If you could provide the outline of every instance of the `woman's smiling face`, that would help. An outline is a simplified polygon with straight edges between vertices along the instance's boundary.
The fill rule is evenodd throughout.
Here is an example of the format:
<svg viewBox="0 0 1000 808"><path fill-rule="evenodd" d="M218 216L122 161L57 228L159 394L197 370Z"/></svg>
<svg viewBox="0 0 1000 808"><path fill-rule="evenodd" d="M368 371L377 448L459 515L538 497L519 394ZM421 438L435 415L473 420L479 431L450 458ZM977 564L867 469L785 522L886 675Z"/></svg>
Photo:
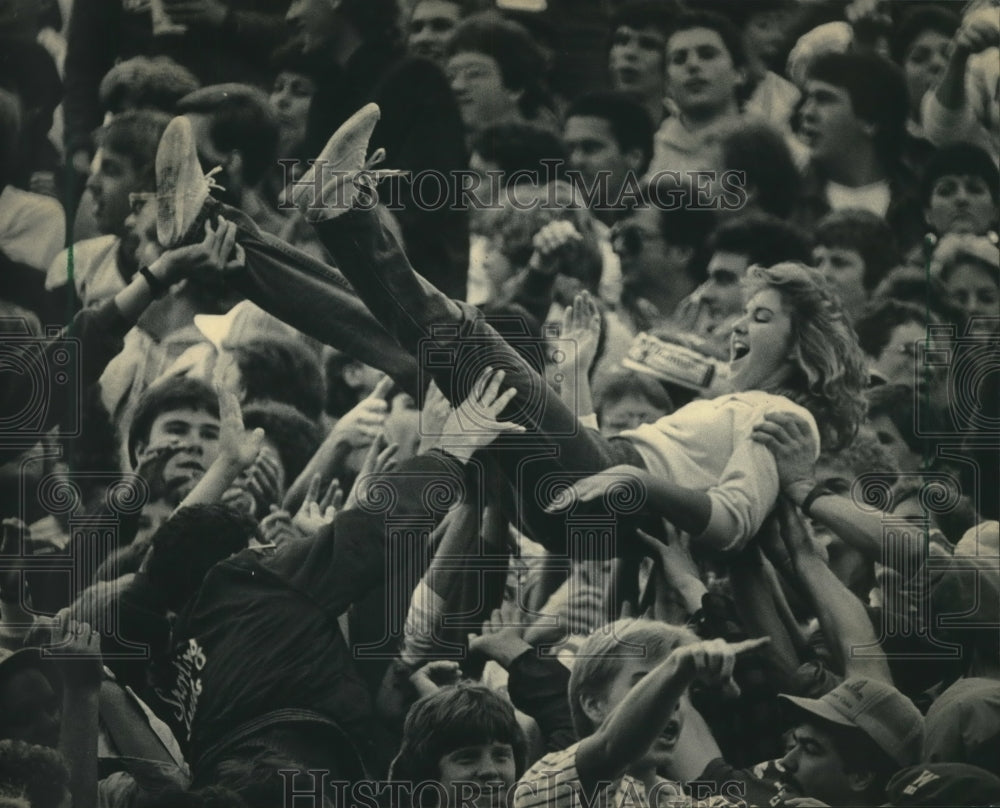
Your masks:
<svg viewBox="0 0 1000 808"><path fill-rule="evenodd" d="M731 354L730 364L731 380L736 389L741 391L758 389L773 390L785 382L791 370L790 354L791 350L792 327L791 314L785 310L784 302L779 291L773 288L763 288L753 293L746 303L743 316L734 324L730 340Z"/></svg>

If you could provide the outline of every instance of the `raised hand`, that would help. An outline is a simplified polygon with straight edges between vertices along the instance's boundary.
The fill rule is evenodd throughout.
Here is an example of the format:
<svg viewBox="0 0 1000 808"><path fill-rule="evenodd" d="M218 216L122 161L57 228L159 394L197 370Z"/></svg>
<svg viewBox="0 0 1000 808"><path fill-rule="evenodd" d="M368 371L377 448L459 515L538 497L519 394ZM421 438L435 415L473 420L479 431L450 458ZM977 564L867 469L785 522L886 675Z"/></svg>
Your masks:
<svg viewBox="0 0 1000 808"><path fill-rule="evenodd" d="M244 266L245 262L245 250L235 242L238 231L235 224L219 216L217 226L213 227L211 222L205 221L205 236L201 242L183 246L164 252L157 261L167 265L167 273L166 282L171 283L178 277L190 272L202 270L218 271L231 270Z"/></svg>
<svg viewBox="0 0 1000 808"><path fill-rule="evenodd" d="M315 474L311 482L306 497L300 509L292 519L292 524L305 535L312 535L322 527L333 522L336 513L343 503L343 493L340 489L339 481L334 479L320 499L321 478L319 474Z"/></svg>
<svg viewBox="0 0 1000 808"><path fill-rule="evenodd" d="M443 428L452 412L450 403L435 383L431 383L428 387L423 404L420 421L421 435L421 442L417 453L422 454L438 446Z"/></svg>
<svg viewBox="0 0 1000 808"><path fill-rule="evenodd" d="M270 514L260 521L261 532L268 543L278 546L287 543L301 540L303 536L293 524L291 515L286 511L272 505L270 509Z"/></svg>
<svg viewBox="0 0 1000 808"><path fill-rule="evenodd" d="M953 39L955 49L961 53L968 54L978 53L991 47L1000 46L1000 23L996 18L996 8L991 11L981 11L970 14L963 21Z"/></svg>
<svg viewBox="0 0 1000 808"><path fill-rule="evenodd" d="M518 393L515 388L509 388L501 394L500 389L505 376L505 370L495 371L488 367L481 373L469 395L451 414L442 428L441 445L451 454L462 460L468 460L478 449L490 444L502 433L525 433L525 427L512 422L500 422L496 419Z"/></svg>
<svg viewBox="0 0 1000 808"><path fill-rule="evenodd" d="M421 697L437 691L441 688L457 684L461 678L462 674L459 662L448 660L430 661L410 675L410 680Z"/></svg>
<svg viewBox="0 0 1000 808"><path fill-rule="evenodd" d="M376 385L371 394L360 402L340 419L334 428L334 433L352 448L359 449L370 446L382 432L389 409L386 397L395 383L387 375Z"/></svg>
<svg viewBox="0 0 1000 808"><path fill-rule="evenodd" d="M219 398L220 423L219 444L219 456L234 467L244 470L250 467L257 459L264 444L265 431L259 427L250 432L245 429L239 399L232 383L231 364L235 361L230 357L225 357L216 364L215 383L216 391Z"/></svg>
<svg viewBox="0 0 1000 808"><path fill-rule="evenodd" d="M818 443L807 422L797 415L786 412L773 412L765 415L763 420L752 429L752 439L766 446L775 458L781 489L787 492L792 486L808 484L809 489L813 486L815 458L818 454Z"/></svg>
<svg viewBox="0 0 1000 808"><path fill-rule="evenodd" d="M561 338L572 341L576 345L575 368L578 374L586 375L592 366L596 357L601 333L601 314L593 298L587 291L576 296L572 304L564 310ZM569 357L571 361L575 358Z"/></svg>
<svg viewBox="0 0 1000 808"><path fill-rule="evenodd" d="M64 677L73 684L90 687L98 686L102 677L103 668L101 654L100 634L87 623L73 620L68 608L59 612L50 626L50 649L57 657Z"/></svg>
<svg viewBox="0 0 1000 808"><path fill-rule="evenodd" d="M723 693L735 697L740 695L740 688L732 678L736 657L740 654L760 648L770 642L770 637L762 637L735 643L729 643L722 639L718 639L685 645L674 650L671 655L681 670L685 670L696 679L710 686L721 686Z"/></svg>
<svg viewBox="0 0 1000 808"><path fill-rule="evenodd" d="M571 222L560 220L551 222L542 227L534 236L532 242L534 250L530 260L530 267L535 271L550 275L562 272L571 267L583 238Z"/></svg>
<svg viewBox="0 0 1000 808"><path fill-rule="evenodd" d="M386 445L384 437L380 435L370 446L358 475L344 505L345 510L356 508L364 494L365 480L369 476L381 474L389 471L395 467L397 463L398 444L392 444Z"/></svg>
<svg viewBox="0 0 1000 808"><path fill-rule="evenodd" d="M589 502L605 496L612 489L618 486L639 486L643 491L650 478L649 471L628 465L618 465L598 473L578 480L563 494L546 507L546 512L553 513L569 509L576 502Z"/></svg>
<svg viewBox="0 0 1000 808"><path fill-rule="evenodd" d="M469 650L494 660L506 668L523 652L532 647L524 638L526 627L505 620L501 609L495 609L488 620L483 623L482 635L469 635Z"/></svg>

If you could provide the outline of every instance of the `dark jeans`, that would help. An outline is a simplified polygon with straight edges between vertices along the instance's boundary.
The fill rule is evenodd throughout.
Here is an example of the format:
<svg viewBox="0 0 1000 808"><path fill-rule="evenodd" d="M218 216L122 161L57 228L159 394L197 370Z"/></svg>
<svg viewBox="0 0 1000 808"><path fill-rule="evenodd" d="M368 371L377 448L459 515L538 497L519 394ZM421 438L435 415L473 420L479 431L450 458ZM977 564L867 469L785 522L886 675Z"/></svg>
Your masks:
<svg viewBox="0 0 1000 808"><path fill-rule="evenodd" d="M248 216L237 209L210 199L205 211L211 218L218 214L237 225L238 231L237 241L246 252L246 267L229 275L229 282L251 301L279 319L308 335L386 373L411 395L417 395L418 370L413 356L401 347L373 316L338 271L278 238L260 230Z"/></svg>
<svg viewBox="0 0 1000 808"><path fill-rule="evenodd" d="M523 357L489 325L475 306L449 299L414 271L402 249L374 211L356 209L316 227L319 237L368 309L397 343L416 355L420 371L428 375L419 384L423 388L432 378L453 406L467 398L481 370L488 366L506 371L504 388L515 387L517 394L502 417L527 427L525 435L501 435L489 449L515 491L519 520L537 541L556 554L587 555L619 554L617 536L627 537L631 532L631 520L619 520L622 511L630 510L628 503L599 502L551 516L543 510L563 485L621 463L643 467L642 459L631 444L623 440L607 440L595 431L580 427L576 416Z"/></svg>

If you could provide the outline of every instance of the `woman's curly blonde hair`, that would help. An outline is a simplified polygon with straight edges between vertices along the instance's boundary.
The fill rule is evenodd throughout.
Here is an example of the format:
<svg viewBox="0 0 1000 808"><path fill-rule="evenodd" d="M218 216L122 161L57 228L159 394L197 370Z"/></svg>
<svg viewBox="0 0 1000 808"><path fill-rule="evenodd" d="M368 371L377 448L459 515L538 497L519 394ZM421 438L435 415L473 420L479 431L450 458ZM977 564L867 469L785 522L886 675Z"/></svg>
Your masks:
<svg viewBox="0 0 1000 808"><path fill-rule="evenodd" d="M791 319L793 372L780 392L810 411L816 419L825 451L836 450L850 444L866 414L864 391L868 385L867 366L856 335L845 315L839 298L817 270L796 262L783 262L769 268L754 266L747 273L745 284L748 296L766 287L777 290Z"/></svg>

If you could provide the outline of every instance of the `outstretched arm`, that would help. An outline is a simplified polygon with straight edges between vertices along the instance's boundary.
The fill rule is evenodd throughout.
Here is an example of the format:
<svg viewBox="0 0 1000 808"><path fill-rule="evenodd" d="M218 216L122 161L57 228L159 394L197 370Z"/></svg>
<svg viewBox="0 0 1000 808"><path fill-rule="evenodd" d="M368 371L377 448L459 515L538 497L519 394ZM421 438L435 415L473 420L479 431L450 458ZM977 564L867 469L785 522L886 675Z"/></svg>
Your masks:
<svg viewBox="0 0 1000 808"><path fill-rule="evenodd" d="M627 768L644 755L652 744L665 730L678 702L692 682L699 678L709 684L720 684L734 696L740 692L732 677L736 655L765 645L767 637L733 644L718 639L679 647L634 686L620 704L595 733L582 741L577 751L576 765L585 788L593 788L596 783L619 778Z"/></svg>

